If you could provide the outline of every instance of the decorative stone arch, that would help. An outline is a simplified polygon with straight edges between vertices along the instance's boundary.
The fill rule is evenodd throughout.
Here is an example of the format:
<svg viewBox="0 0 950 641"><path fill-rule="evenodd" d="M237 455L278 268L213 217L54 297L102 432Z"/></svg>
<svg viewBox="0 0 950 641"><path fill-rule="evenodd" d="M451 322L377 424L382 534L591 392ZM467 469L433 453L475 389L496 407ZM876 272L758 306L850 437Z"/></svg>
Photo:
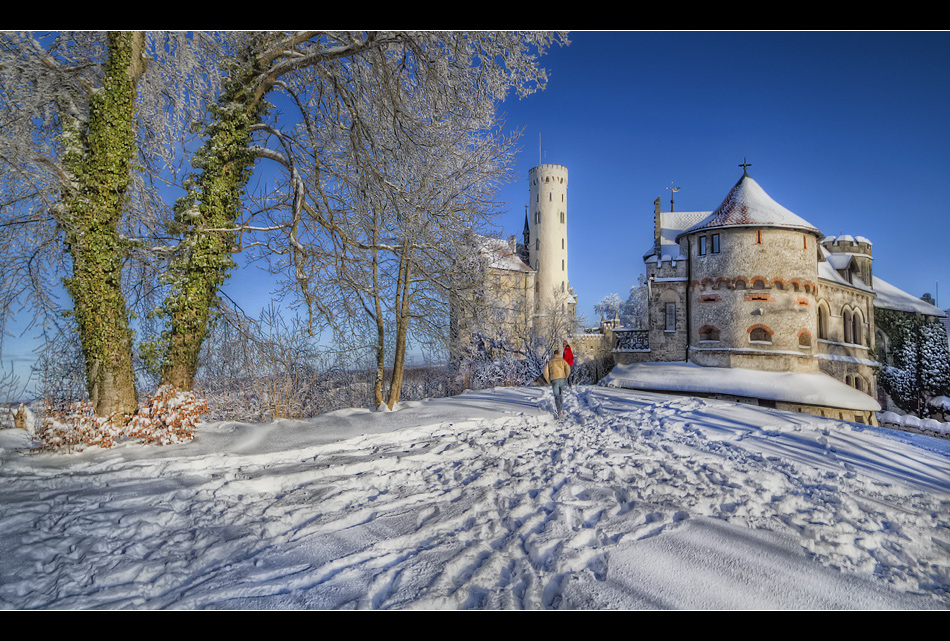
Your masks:
<svg viewBox="0 0 950 641"><path fill-rule="evenodd" d="M799 280L797 279L791 279L787 282L791 287L793 291L797 292L801 290L801 284Z"/></svg>
<svg viewBox="0 0 950 641"><path fill-rule="evenodd" d="M677 292L673 289L667 289L661 293L659 299L661 303L669 303L667 302L680 303L680 298Z"/></svg>
<svg viewBox="0 0 950 641"><path fill-rule="evenodd" d="M746 289L746 280L742 277L738 277L733 281L732 285L734 289Z"/></svg>
<svg viewBox="0 0 950 641"><path fill-rule="evenodd" d="M747 331L750 342L761 342L770 343L772 342L773 330L764 324L756 324L749 327Z"/></svg>
<svg viewBox="0 0 950 641"><path fill-rule="evenodd" d="M784 279L780 278L774 278L771 283L772 287L778 290L784 290L786 286Z"/></svg>
<svg viewBox="0 0 950 641"><path fill-rule="evenodd" d="M756 276L751 278L752 285L752 289L765 289L768 281L764 277Z"/></svg>

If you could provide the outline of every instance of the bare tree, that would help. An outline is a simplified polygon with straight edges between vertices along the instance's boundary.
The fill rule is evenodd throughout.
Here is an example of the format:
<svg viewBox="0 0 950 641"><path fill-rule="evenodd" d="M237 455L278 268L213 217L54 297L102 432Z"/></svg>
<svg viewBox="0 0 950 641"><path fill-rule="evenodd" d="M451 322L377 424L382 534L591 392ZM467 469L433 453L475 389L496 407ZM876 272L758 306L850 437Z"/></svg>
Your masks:
<svg viewBox="0 0 950 641"><path fill-rule="evenodd" d="M203 54L210 39L201 34L147 34L140 32L0 33L0 162L5 166L0 181L0 247L8 261L1 274L0 306L5 310L18 305L30 308L38 322L45 323L62 311L56 297L56 282L69 271L65 283L82 346L87 390L98 414L134 412L137 406L132 364L132 338L127 297L148 304L149 279L130 282L124 278L136 269L141 276L155 273L154 245L161 242L162 206L156 187L159 173L171 170L185 124L195 115L214 71Z"/></svg>
<svg viewBox="0 0 950 641"><path fill-rule="evenodd" d="M600 301L594 305L594 312L602 316L607 320L611 320L614 316L619 314L624 303L617 293L611 293L606 296Z"/></svg>
<svg viewBox="0 0 950 641"><path fill-rule="evenodd" d="M641 273L638 278L638 283L632 286L627 299L620 308L620 319L623 326L627 327L640 329L646 327L646 321L648 297L648 287L645 275Z"/></svg>
<svg viewBox="0 0 950 641"><path fill-rule="evenodd" d="M492 192L509 168L513 141L500 136L495 118L496 103L512 91L525 96L547 80L536 59L559 37L540 33L503 33L314 32L294 34L261 34L251 39L210 122L192 197L179 207L177 220L184 230L184 248L173 268L173 293L167 301L168 327L165 335L166 381L189 388L217 291L233 264L230 254L253 247L287 278L286 284L296 290L316 327L330 327L339 340L351 338L377 356L377 398L383 402L382 383L389 329L394 336L392 377L387 402L391 408L399 397L408 341L437 335L436 328L447 327L446 294L461 278L451 270L450 249L466 228L478 227L491 212ZM242 212L241 194L256 158L274 161L283 169L285 180L276 203L263 203L252 212ZM278 88L298 111L297 127L287 128L261 101Z"/></svg>

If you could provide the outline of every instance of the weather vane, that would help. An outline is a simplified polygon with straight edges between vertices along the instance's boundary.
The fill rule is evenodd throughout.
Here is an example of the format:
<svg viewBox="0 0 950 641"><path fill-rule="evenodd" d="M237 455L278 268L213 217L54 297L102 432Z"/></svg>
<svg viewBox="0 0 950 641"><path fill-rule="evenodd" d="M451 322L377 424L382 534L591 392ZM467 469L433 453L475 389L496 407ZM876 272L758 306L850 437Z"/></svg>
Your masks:
<svg viewBox="0 0 950 641"><path fill-rule="evenodd" d="M671 191L671 212L673 212L674 201L673 197L673 193L679 192L680 188L681 187L675 187L673 186L673 182L671 180L671 186L666 189L672 190Z"/></svg>

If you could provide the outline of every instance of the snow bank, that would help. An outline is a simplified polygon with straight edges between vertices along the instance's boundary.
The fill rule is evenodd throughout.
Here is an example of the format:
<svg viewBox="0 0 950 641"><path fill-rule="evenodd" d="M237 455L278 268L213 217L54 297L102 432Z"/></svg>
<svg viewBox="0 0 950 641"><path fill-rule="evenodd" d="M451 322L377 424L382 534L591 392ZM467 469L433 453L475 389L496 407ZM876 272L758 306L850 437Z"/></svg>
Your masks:
<svg viewBox="0 0 950 641"><path fill-rule="evenodd" d="M725 394L777 401L832 407L854 410L879 411L881 406L872 398L824 374L806 374L787 372L770 372L737 368L722 368L704 367L685 362L668 363L638 363L627 365L617 365L601 383L606 386L645 390Z"/></svg>
<svg viewBox="0 0 950 641"><path fill-rule="evenodd" d="M731 403L578 385L565 393L566 419L554 420L550 388L491 389L454 398L404 403L396 413L346 409L306 421L202 424L190 443L160 447L89 448L78 454L22 454L31 441L23 430L0 430L0 609L832 609L946 609L950 603L950 441Z"/></svg>

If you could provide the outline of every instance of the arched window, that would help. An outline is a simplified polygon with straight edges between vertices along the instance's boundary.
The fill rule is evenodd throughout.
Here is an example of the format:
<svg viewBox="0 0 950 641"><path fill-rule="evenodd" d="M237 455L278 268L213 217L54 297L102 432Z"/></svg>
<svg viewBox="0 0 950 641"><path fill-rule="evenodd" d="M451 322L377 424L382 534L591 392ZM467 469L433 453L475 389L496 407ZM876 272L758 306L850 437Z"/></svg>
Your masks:
<svg viewBox="0 0 950 641"><path fill-rule="evenodd" d="M860 375L856 374L854 377L854 388L858 390L863 392L867 390L867 386L864 378Z"/></svg>
<svg viewBox="0 0 950 641"><path fill-rule="evenodd" d="M889 365L893 365L893 355L890 349L890 343L886 335L882 330L878 329L876 332L876 341L878 361L883 364Z"/></svg>
<svg viewBox="0 0 950 641"><path fill-rule="evenodd" d="M853 343L853 316L850 309L845 308L842 311L844 335L844 343Z"/></svg>
<svg viewBox="0 0 950 641"><path fill-rule="evenodd" d="M766 328L762 326L754 326L749 333L749 340L753 342L763 342L772 343L772 333Z"/></svg>
<svg viewBox="0 0 950 641"><path fill-rule="evenodd" d="M720 331L715 327L711 325L705 325L699 329L698 332L700 341L720 341Z"/></svg>
<svg viewBox="0 0 950 641"><path fill-rule="evenodd" d="M818 335L819 339L826 340L828 339L828 311L824 303L819 303L818 308Z"/></svg>
<svg viewBox="0 0 950 641"><path fill-rule="evenodd" d="M852 327L851 331L852 343L862 345L864 344L863 337L863 318L859 309L855 309L852 318Z"/></svg>

